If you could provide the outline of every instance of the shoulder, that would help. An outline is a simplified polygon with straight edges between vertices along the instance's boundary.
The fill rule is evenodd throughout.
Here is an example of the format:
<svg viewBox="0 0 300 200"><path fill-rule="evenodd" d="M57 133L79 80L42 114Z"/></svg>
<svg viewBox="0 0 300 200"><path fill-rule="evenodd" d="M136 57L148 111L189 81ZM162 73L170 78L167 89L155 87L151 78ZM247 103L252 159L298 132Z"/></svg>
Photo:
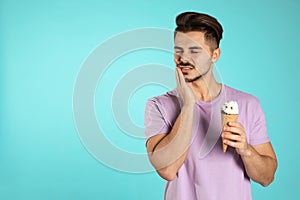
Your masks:
<svg viewBox="0 0 300 200"><path fill-rule="evenodd" d="M147 102L146 105L144 118L146 130L146 133L148 138L152 135L159 133L168 133L175 122L178 115L180 111L180 105L178 96L176 90L172 90L162 95L150 98ZM154 132L153 130L154 127Z"/></svg>
<svg viewBox="0 0 300 200"><path fill-rule="evenodd" d="M164 119L165 122L171 126L175 121L180 111L180 107L181 103L180 102L180 98L178 98L178 94L176 90L172 90L162 95L150 98L147 102L145 112L147 115L151 114L154 116L158 116Z"/></svg>
<svg viewBox="0 0 300 200"><path fill-rule="evenodd" d="M169 91L162 95L157 96L150 98L147 100L147 104L153 104L159 107L165 108L166 107L178 107L180 104L177 91L175 89L170 91Z"/></svg>
<svg viewBox="0 0 300 200"><path fill-rule="evenodd" d="M256 132L256 131L252 131L261 126L261 130L257 131L262 133L266 134L265 125L265 116L259 100L258 98L248 93L235 89L226 86L226 94L227 100L234 100L238 102L239 112L239 120L244 126L246 130L250 133L251 137L253 136L252 132ZM260 124L260 126L257 125Z"/></svg>
<svg viewBox="0 0 300 200"><path fill-rule="evenodd" d="M259 105L259 99L253 95L239 90L233 88L225 85L224 87L225 91L226 99L229 100L233 100L237 101L239 105L251 105L256 106L254 105Z"/></svg>

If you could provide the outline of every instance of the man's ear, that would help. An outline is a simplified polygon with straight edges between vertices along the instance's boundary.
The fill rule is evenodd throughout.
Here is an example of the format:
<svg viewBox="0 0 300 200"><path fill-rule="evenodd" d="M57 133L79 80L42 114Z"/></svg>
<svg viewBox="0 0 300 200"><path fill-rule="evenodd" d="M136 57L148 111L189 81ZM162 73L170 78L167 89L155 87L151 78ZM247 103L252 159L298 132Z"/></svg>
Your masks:
<svg viewBox="0 0 300 200"><path fill-rule="evenodd" d="M217 62L220 56L221 52L220 48L218 48L214 50L212 56L212 62Z"/></svg>

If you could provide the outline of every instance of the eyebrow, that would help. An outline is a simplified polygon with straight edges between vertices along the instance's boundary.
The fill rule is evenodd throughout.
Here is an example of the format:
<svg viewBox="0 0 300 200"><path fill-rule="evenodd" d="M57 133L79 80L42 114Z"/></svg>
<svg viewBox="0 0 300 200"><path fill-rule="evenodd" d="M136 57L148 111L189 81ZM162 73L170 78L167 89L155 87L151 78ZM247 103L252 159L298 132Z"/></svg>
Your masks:
<svg viewBox="0 0 300 200"><path fill-rule="evenodd" d="M198 50L202 50L202 47L198 46L193 46L188 48L191 50L196 50L194 49ZM174 49L183 50L183 48L178 46L175 46Z"/></svg>
<svg viewBox="0 0 300 200"><path fill-rule="evenodd" d="M192 46L194 47L189 47L189 49L195 49L202 50L202 47L198 46Z"/></svg>
<svg viewBox="0 0 300 200"><path fill-rule="evenodd" d="M182 47L175 46L174 49L180 50L184 50L183 49Z"/></svg>

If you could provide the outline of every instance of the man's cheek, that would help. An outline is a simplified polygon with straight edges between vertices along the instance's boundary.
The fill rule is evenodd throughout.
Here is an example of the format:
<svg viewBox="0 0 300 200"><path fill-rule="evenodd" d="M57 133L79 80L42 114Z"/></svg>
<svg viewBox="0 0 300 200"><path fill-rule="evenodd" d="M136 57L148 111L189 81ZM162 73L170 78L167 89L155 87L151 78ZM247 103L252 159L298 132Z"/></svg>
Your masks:
<svg viewBox="0 0 300 200"><path fill-rule="evenodd" d="M174 62L177 64L179 64L179 61L180 57L178 56L174 56Z"/></svg>

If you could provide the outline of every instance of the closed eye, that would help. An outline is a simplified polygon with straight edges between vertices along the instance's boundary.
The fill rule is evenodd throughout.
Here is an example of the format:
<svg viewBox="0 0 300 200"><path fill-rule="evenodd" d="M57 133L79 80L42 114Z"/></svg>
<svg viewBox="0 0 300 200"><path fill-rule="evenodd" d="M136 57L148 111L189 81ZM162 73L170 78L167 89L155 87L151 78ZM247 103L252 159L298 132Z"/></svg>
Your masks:
<svg viewBox="0 0 300 200"><path fill-rule="evenodd" d="M176 54L182 54L184 52L182 51L175 51Z"/></svg>
<svg viewBox="0 0 300 200"><path fill-rule="evenodd" d="M181 47L175 46L174 48L174 52L177 54L182 54L183 52L183 48Z"/></svg>
<svg viewBox="0 0 300 200"><path fill-rule="evenodd" d="M201 53L202 49L202 48L198 46L193 46L195 47L191 47L189 48L191 53L194 54Z"/></svg>

